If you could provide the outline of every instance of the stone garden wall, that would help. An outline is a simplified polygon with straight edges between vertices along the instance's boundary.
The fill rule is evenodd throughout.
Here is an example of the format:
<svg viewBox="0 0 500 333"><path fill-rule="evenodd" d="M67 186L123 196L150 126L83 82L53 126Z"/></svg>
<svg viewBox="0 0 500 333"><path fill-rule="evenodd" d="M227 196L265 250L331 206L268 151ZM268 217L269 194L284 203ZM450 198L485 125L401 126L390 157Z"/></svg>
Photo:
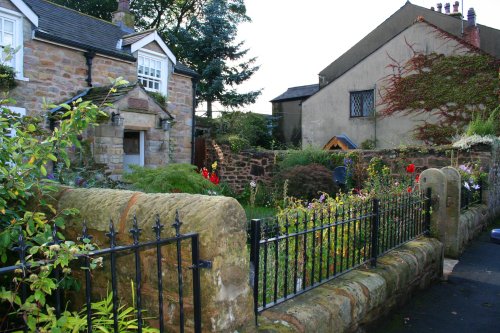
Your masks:
<svg viewBox="0 0 500 333"><path fill-rule="evenodd" d="M246 245L247 238L245 213L236 200L232 198L183 194L146 194L138 192L102 189L65 189L56 196L58 209L77 208L80 212L79 217L67 220L65 233L68 239L75 240L81 234L83 219L87 221L89 232L101 249L109 247L109 240L104 234L109 231L110 217L114 220L115 228L118 233L117 245L130 245L132 241L129 231L132 227L132 217L136 214L141 231L140 242L156 239L152 227L158 214L164 227L162 238L174 237L176 231L171 227L177 209L182 223L181 233L199 233L200 243L200 259L212 261L212 269L201 269L202 332L233 332L245 323L254 320L251 288L249 284L249 256ZM178 330L179 316L177 270L175 258L175 246L162 247L164 284L164 318L167 331L174 331ZM158 297L157 289L156 250L141 251L142 291L142 304L147 310L147 317L157 317ZM135 277L135 262L132 254L117 256L118 297L131 305L130 281ZM191 251L188 245L182 248L184 285L184 306L186 318L186 331L191 332L193 328L192 308ZM104 267L93 272L93 283L94 301L111 289L110 280L109 257L104 257ZM83 302L84 297L76 298ZM152 326L158 321L151 321Z"/></svg>
<svg viewBox="0 0 500 333"><path fill-rule="evenodd" d="M364 328L390 312L391 309L404 302L414 290L427 288L430 284L441 276L443 260L443 248L440 242L432 238L421 238L410 242L378 259L376 268L359 268L275 307L262 312L259 318L259 332L364 332ZM254 326L250 325L244 332L254 332Z"/></svg>
<svg viewBox="0 0 500 333"><path fill-rule="evenodd" d="M481 166L485 172L489 173L489 181L491 185L488 190L487 199L489 208L496 209L500 214L500 191L499 186L494 186L500 184L500 149L484 144L480 144L467 149L461 149L449 146L430 148L425 147L370 150L357 150L349 151L358 153L363 164L368 165L371 159L375 157L382 158L393 169L401 168L400 164L403 159L407 164L414 163L418 172L431 168L440 168L448 166L480 161ZM240 192L253 180L269 184L276 169L275 164L286 151L259 151L245 150L238 153L232 152L229 146L225 144L219 144L210 139L207 143L206 160L205 165L210 166L214 161L218 161L218 170L221 180L228 183L236 192ZM332 151L332 153L348 154L348 152Z"/></svg>
<svg viewBox="0 0 500 333"><path fill-rule="evenodd" d="M269 184L273 174L273 169L276 163L276 156L279 152L271 151L258 151L246 150L236 153L231 151L230 147L225 144L218 144L213 140L209 140L206 145L207 146L205 167L209 167L214 161L218 161L218 173L221 179L229 185L234 191L238 193L242 191L247 187L251 181L261 182L265 184Z"/></svg>

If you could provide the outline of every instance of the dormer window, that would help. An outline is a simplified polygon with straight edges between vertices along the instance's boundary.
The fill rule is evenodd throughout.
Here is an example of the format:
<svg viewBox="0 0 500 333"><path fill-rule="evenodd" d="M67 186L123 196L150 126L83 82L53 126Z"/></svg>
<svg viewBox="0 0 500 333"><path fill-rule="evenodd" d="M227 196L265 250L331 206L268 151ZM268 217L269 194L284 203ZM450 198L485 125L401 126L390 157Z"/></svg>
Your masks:
<svg viewBox="0 0 500 333"><path fill-rule="evenodd" d="M138 79L146 90L157 92L166 95L167 91L168 65L168 60L166 56L162 57L147 51L141 50L138 54Z"/></svg>

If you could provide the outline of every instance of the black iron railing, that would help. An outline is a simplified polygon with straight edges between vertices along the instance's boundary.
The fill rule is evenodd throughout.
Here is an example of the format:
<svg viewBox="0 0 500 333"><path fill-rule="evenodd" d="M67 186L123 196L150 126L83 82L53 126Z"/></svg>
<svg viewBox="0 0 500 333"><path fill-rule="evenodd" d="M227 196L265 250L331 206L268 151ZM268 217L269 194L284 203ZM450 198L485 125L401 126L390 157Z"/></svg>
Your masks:
<svg viewBox="0 0 500 333"><path fill-rule="evenodd" d="M481 180L479 180L477 185L473 185L462 183L461 188L460 207L461 211L467 210L470 206L482 203L483 191L483 185Z"/></svg>
<svg viewBox="0 0 500 333"><path fill-rule="evenodd" d="M182 224L176 212L175 222L171 225L175 230L175 236L170 238L162 238L161 234L164 227L157 215L153 229L155 237L153 241L140 242L141 229L134 215L133 226L129 232L133 239L133 245L117 245L117 232L112 220L106 235L109 239L110 247L93 251L89 254L80 256L82 264L85 290L87 332L93 332L93 320L94 316L91 305L93 300L93 282L96 274L105 274L100 270L90 270L91 258L109 257L109 269L111 277L113 332L119 332L119 283L117 279L117 257L132 253L135 261L134 283L135 301L134 307L137 320L137 332L142 332L144 307L143 302L141 259L140 252L146 250L155 251L157 276L157 289L158 293L157 304L158 316L156 320L160 332L165 332L164 311L164 289L163 285L165 269L165 264L171 257L175 258L175 262L171 263L177 270L176 274L177 284L179 316L179 326L175 331L184 332L185 328L186 318L184 303L184 295L183 254L186 252L181 250L183 241L190 241L191 256L192 286L192 298L190 302L193 313L189 318L194 324L189 330L196 332L201 332L201 307L200 268L210 268L210 262L199 260L199 237L197 233L180 234L180 228ZM0 276L11 273L19 269L22 270L23 281L31 265L26 262L26 258L29 248L21 232L19 237L18 246L13 249L19 254L19 264L0 268ZM53 304L57 318L61 315L61 304L66 304L63 299L63 289L58 286L54 296ZM14 330L27 332L27 326L10 328L8 322L0 323L0 330L4 332ZM18 289L23 303L29 295L27 285L21 282ZM87 241L92 239L85 223L79 241ZM174 255L166 257L164 247L168 245L174 246ZM57 238L57 228L53 226L53 244L59 244L63 242ZM54 276L58 282L60 272L56 268ZM39 261L36 265L44 265L50 262ZM8 313L1 313L1 318L8 318ZM18 324L23 322L22 318L17 318Z"/></svg>
<svg viewBox="0 0 500 333"><path fill-rule="evenodd" d="M254 309L256 314L316 287L338 276L368 263L376 267L377 257L423 234L428 234L430 227L431 193L429 188L426 194L408 194L391 197L341 204L329 209L315 210L291 216L278 217L271 220L252 220L250 230L251 262L254 297Z"/></svg>

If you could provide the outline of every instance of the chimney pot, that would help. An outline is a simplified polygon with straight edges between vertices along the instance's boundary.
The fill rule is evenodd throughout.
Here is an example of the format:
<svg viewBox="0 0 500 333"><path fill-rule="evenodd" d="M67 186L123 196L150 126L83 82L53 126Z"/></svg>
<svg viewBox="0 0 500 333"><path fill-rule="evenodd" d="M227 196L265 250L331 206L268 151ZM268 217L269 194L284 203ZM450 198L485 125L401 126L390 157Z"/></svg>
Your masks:
<svg viewBox="0 0 500 333"><path fill-rule="evenodd" d="M433 11L435 11L435 7L433 6L431 6L430 10Z"/></svg>
<svg viewBox="0 0 500 333"><path fill-rule="evenodd" d="M470 8L468 11L468 16L467 14L468 22L468 26L471 27L476 26L476 14L474 8Z"/></svg>
<svg viewBox="0 0 500 333"><path fill-rule="evenodd" d="M442 11L442 3L438 3L437 5L437 9L440 14Z"/></svg>
<svg viewBox="0 0 500 333"><path fill-rule="evenodd" d="M130 5L129 0L119 0L118 3L118 7L117 11L124 12L129 12L130 10Z"/></svg>
<svg viewBox="0 0 500 333"><path fill-rule="evenodd" d="M445 6L445 12L446 14L450 14L450 3L446 3Z"/></svg>
<svg viewBox="0 0 500 333"><path fill-rule="evenodd" d="M459 7L459 2L457 1L456 0L453 6L453 13L458 13Z"/></svg>

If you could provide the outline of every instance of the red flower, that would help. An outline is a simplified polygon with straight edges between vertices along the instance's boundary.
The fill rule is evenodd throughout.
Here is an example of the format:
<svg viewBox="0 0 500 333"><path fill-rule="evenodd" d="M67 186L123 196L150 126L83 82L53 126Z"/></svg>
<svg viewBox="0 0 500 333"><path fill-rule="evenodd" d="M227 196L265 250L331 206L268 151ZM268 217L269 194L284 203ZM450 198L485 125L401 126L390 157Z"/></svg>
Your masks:
<svg viewBox="0 0 500 333"><path fill-rule="evenodd" d="M201 172L202 176L207 179L209 178L209 173L207 169L208 168L203 167Z"/></svg>
<svg viewBox="0 0 500 333"><path fill-rule="evenodd" d="M412 162L412 164L410 164L406 167L406 171L409 173L411 173L415 172L415 166Z"/></svg>
<svg viewBox="0 0 500 333"><path fill-rule="evenodd" d="M412 188L410 185L407 189L407 192L410 193L412 192Z"/></svg>
<svg viewBox="0 0 500 333"><path fill-rule="evenodd" d="M419 183L420 178L420 174L417 174L415 180L416 183Z"/></svg>
<svg viewBox="0 0 500 333"><path fill-rule="evenodd" d="M219 177L213 172L212 172L210 176L210 180L213 184L218 185L220 181Z"/></svg>

